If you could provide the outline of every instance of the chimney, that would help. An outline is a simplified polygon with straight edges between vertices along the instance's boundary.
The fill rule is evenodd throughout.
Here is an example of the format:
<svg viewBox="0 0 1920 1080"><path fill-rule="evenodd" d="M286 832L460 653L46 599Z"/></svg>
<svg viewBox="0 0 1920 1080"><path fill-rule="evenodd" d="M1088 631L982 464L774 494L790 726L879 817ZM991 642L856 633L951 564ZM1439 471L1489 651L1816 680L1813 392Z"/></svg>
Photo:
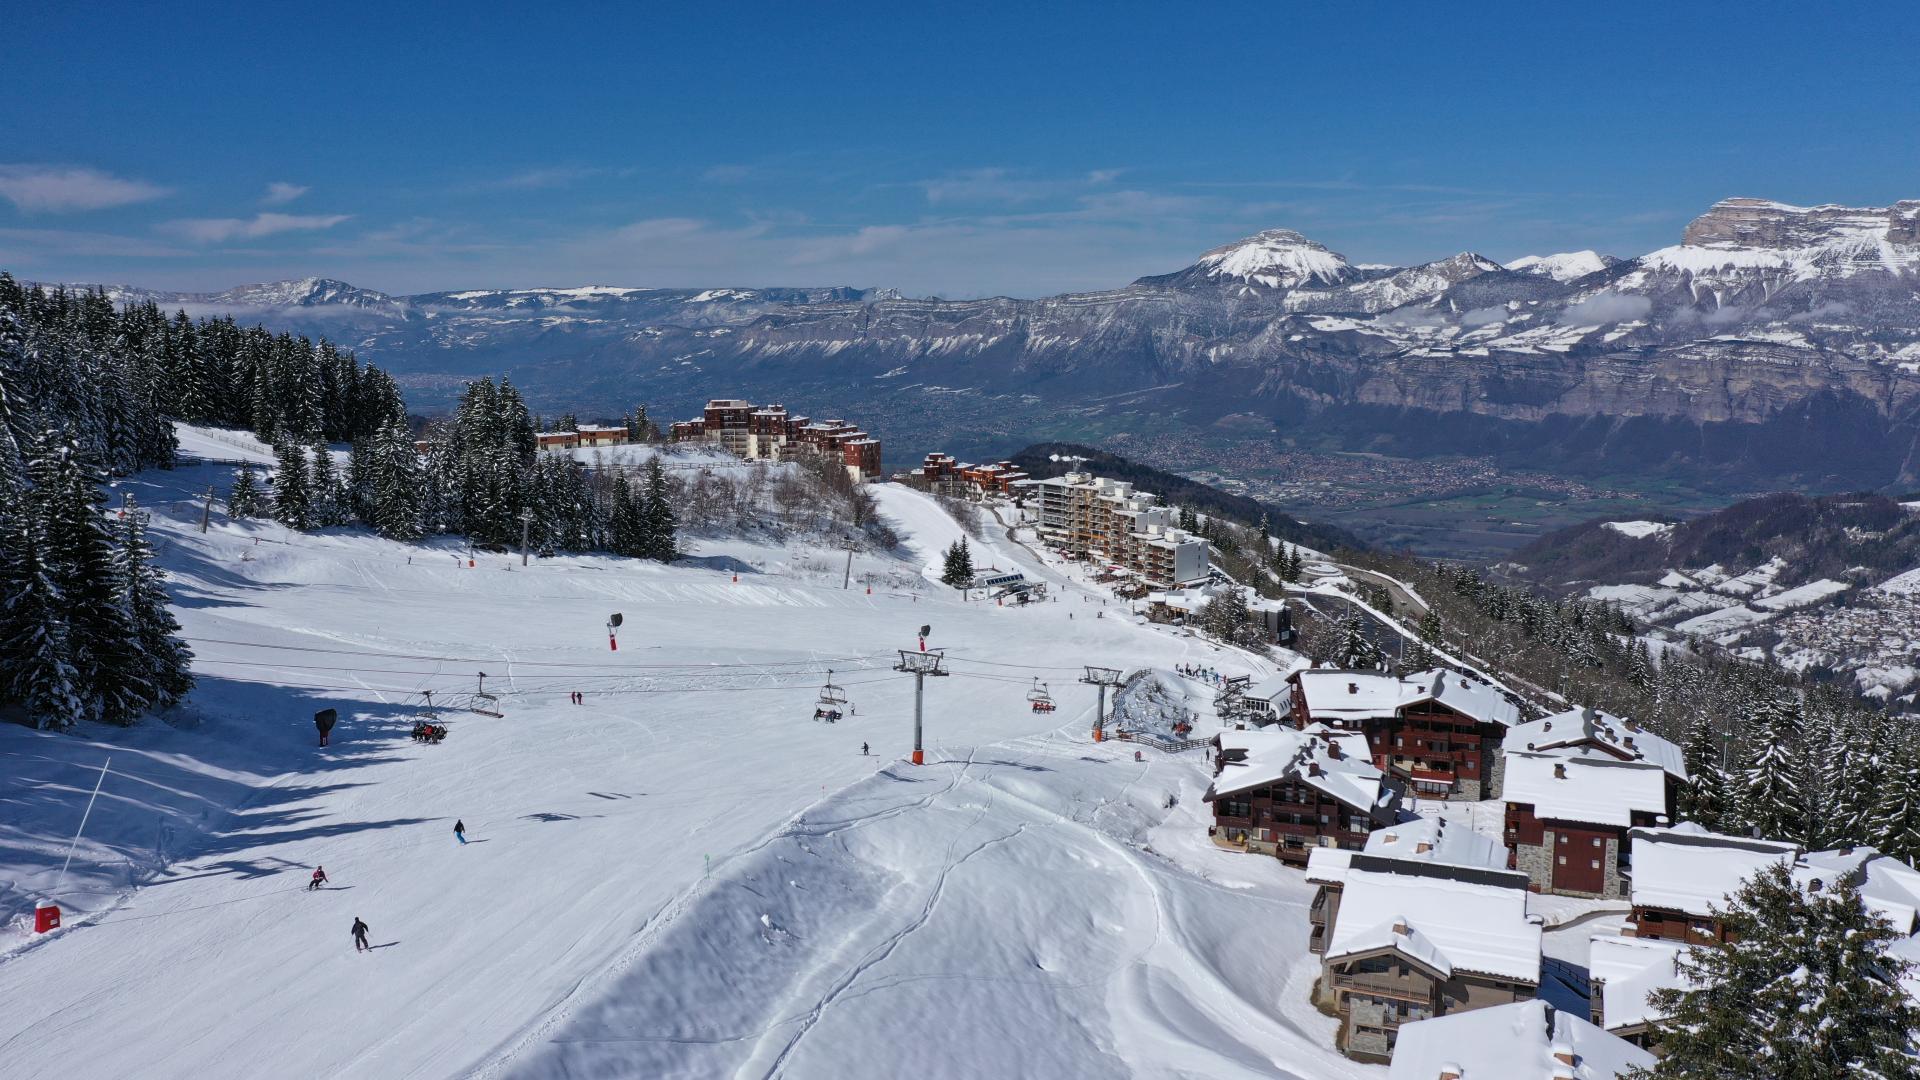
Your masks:
<svg viewBox="0 0 1920 1080"><path fill-rule="evenodd" d="M1358 686L1357 683L1349 682L1348 687L1348 694L1357 694L1358 690Z"/></svg>
<svg viewBox="0 0 1920 1080"><path fill-rule="evenodd" d="M1637 732L1641 730L1642 725L1637 721L1631 718L1625 718L1623 721L1624 726L1630 731Z"/></svg>
<svg viewBox="0 0 1920 1080"><path fill-rule="evenodd" d="M1339 760L1343 759L1343 752L1337 740L1329 739L1327 747L1327 754L1330 759L1335 760Z"/></svg>
<svg viewBox="0 0 1920 1080"><path fill-rule="evenodd" d="M1319 777L1323 775L1323 771L1318 762L1310 762L1308 765L1308 775L1311 777Z"/></svg>
<svg viewBox="0 0 1920 1080"><path fill-rule="evenodd" d="M1441 1064L1437 1080L1463 1080L1463 1071L1461 1066L1456 1063L1450 1062Z"/></svg>
<svg viewBox="0 0 1920 1080"><path fill-rule="evenodd" d="M1623 744L1626 749L1631 750L1635 750L1635 739L1630 735L1624 738Z"/></svg>
<svg viewBox="0 0 1920 1080"><path fill-rule="evenodd" d="M1573 1066L1575 1062L1575 1053L1572 1044L1565 1040L1555 1040L1551 1047L1551 1053L1556 1062L1568 1066Z"/></svg>
<svg viewBox="0 0 1920 1080"><path fill-rule="evenodd" d="M1389 831L1383 835L1383 842L1390 845L1397 843L1398 838L1397 833Z"/></svg>
<svg viewBox="0 0 1920 1080"><path fill-rule="evenodd" d="M1567 778L1566 767L1563 763L1556 763L1554 766L1554 778L1563 780Z"/></svg>
<svg viewBox="0 0 1920 1080"><path fill-rule="evenodd" d="M1542 728L1543 732L1550 732L1552 728L1552 724L1551 720L1545 720Z"/></svg>
<svg viewBox="0 0 1920 1080"><path fill-rule="evenodd" d="M1426 841L1420 841L1416 843L1415 854L1423 854L1432 850L1432 845Z"/></svg>
<svg viewBox="0 0 1920 1080"><path fill-rule="evenodd" d="M1392 925L1392 932L1397 935L1406 936L1410 935L1410 928L1404 916L1396 916Z"/></svg>

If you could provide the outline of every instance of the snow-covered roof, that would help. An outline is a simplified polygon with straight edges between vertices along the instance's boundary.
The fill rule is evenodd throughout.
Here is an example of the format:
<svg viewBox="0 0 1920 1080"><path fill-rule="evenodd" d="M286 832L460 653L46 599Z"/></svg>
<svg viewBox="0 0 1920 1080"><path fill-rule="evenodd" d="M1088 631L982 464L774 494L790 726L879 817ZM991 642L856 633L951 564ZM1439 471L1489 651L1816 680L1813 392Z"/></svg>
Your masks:
<svg viewBox="0 0 1920 1080"><path fill-rule="evenodd" d="M1292 686L1285 675L1274 675L1252 684L1245 693L1246 698L1263 700L1271 702L1284 698L1290 701Z"/></svg>
<svg viewBox="0 0 1920 1080"><path fill-rule="evenodd" d="M1404 681L1412 691L1403 696L1402 707L1432 700L1478 721L1511 727L1519 722L1520 714L1517 706L1491 685L1449 670L1436 668L1406 677Z"/></svg>
<svg viewBox="0 0 1920 1080"><path fill-rule="evenodd" d="M1635 1067L1652 1067L1656 1058L1649 1052L1603 1030L1583 1018L1537 999L1415 1021L1398 1028L1388 1080L1434 1080L1449 1072L1463 1080L1613 1080Z"/></svg>
<svg viewBox="0 0 1920 1080"><path fill-rule="evenodd" d="M1657 989L1686 987L1687 983L1675 970L1675 959L1686 946L1676 942L1610 934L1592 936L1588 964L1590 978L1601 985L1602 1023L1610 1031L1643 1025L1663 1017L1648 999Z"/></svg>
<svg viewBox="0 0 1920 1080"><path fill-rule="evenodd" d="M1633 812L1664 816L1666 809L1665 771L1652 763L1619 761L1604 757L1572 757L1522 752L1506 749L1502 798L1509 803L1532 804L1536 818L1625 828L1631 826Z"/></svg>
<svg viewBox="0 0 1920 1080"><path fill-rule="evenodd" d="M1506 869L1506 850L1497 838L1462 825L1449 826L1445 818L1423 816L1372 831L1368 836L1362 854L1370 859L1389 859L1404 863L1501 870ZM1306 873L1307 881L1319 884L1343 884L1354 852L1336 848L1317 848L1310 851Z"/></svg>
<svg viewBox="0 0 1920 1080"><path fill-rule="evenodd" d="M1542 930L1527 914L1527 893L1523 889L1436 877L1408 875L1349 868L1346 872L1344 894L1326 954L1328 961L1391 946L1443 972L1467 971L1531 983L1538 982ZM1395 932L1395 925L1406 926L1408 933Z"/></svg>
<svg viewBox="0 0 1920 1080"><path fill-rule="evenodd" d="M1375 672L1359 672L1328 669L1309 669L1298 673L1299 685L1311 716L1350 719L1388 718L1395 715L1403 695L1400 681L1397 677Z"/></svg>
<svg viewBox="0 0 1920 1080"><path fill-rule="evenodd" d="M1920 869L1865 846L1808 853L1795 864L1792 876L1804 886L1816 878L1829 887L1844 879L1857 884L1865 907L1891 922L1899 933L1910 936L1920 928Z"/></svg>
<svg viewBox="0 0 1920 1080"><path fill-rule="evenodd" d="M1629 728L1629 721L1600 710L1587 708L1572 710L1512 727L1505 740L1505 746L1541 753L1570 752L1577 755L1587 748L1619 759L1648 761L1661 766L1670 776L1683 781L1688 778L1683 749L1676 744L1637 725Z"/></svg>
<svg viewBox="0 0 1920 1080"><path fill-rule="evenodd" d="M1397 804L1397 790L1383 785L1384 773L1372 764L1364 736L1315 727L1302 731L1284 727L1273 727L1261 730L1227 730L1217 737L1224 761L1209 793L1210 799L1290 780L1304 783L1349 806L1376 815ZM1237 761L1228 759L1228 751L1239 751L1243 756ZM1337 745L1341 755L1335 758L1329 749Z"/></svg>
<svg viewBox="0 0 1920 1080"><path fill-rule="evenodd" d="M1632 872L1631 902L1637 907L1651 907L1705 917L1713 907L1726 907L1726 896L1736 891L1743 882L1770 864L1791 866L1799 849L1792 843L1742 838L1712 833L1691 822L1668 828L1637 828L1629 831Z"/></svg>

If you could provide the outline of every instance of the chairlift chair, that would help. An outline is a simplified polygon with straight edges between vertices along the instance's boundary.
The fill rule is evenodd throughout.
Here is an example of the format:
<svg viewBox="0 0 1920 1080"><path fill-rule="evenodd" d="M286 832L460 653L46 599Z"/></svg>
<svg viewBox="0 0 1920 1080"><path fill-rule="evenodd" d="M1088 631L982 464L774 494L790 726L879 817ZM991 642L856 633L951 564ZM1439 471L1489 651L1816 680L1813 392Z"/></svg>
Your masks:
<svg viewBox="0 0 1920 1080"><path fill-rule="evenodd" d="M1034 688L1028 692L1027 698L1031 704L1032 711L1036 713L1051 713L1055 707L1045 684L1036 679Z"/></svg>
<svg viewBox="0 0 1920 1080"><path fill-rule="evenodd" d="M832 673L830 668L827 673L829 681L821 689L818 703L823 706L834 706L847 704L848 700L843 687L831 683Z"/></svg>

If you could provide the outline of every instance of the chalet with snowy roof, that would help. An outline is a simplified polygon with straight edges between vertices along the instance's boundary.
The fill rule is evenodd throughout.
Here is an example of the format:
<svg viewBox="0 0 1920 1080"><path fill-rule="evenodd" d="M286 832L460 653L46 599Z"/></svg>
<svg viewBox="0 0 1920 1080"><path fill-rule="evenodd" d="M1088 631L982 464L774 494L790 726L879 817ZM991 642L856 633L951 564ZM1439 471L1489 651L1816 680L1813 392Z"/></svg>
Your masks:
<svg viewBox="0 0 1920 1080"><path fill-rule="evenodd" d="M1707 944L1727 941L1727 930L1714 913L1742 883L1770 865L1793 866L1800 849L1793 843L1719 835L1690 822L1667 828L1635 828L1629 831L1632 876L1631 880L1629 925L1634 936L1690 944Z"/></svg>
<svg viewBox="0 0 1920 1080"><path fill-rule="evenodd" d="M1402 778L1421 796L1473 801L1498 795L1499 787L1492 773L1507 732L1521 720L1518 707L1491 684L1440 668L1404 677L1375 672L1305 669L1291 676L1295 689L1290 702L1295 726L1317 723L1365 733L1376 765Z"/></svg>
<svg viewBox="0 0 1920 1080"><path fill-rule="evenodd" d="M1568 756L1603 756L1617 760L1653 762L1667 772L1668 784L1675 796L1689 778L1682 748L1632 720L1590 708L1572 710L1511 727L1506 735L1505 746L1530 752ZM1495 758L1496 782L1504 764L1503 758Z"/></svg>
<svg viewBox="0 0 1920 1080"><path fill-rule="evenodd" d="M949 454L933 451L925 456L919 477L935 492L951 495L1007 495L1013 493L1015 483L1029 479L1029 474L1008 460L980 465L959 462Z"/></svg>
<svg viewBox="0 0 1920 1080"><path fill-rule="evenodd" d="M1811 890L1847 885L1857 888L1865 908L1891 923L1897 933L1910 937L1920 932L1920 869L1866 845L1804 854L1793 864L1791 876L1805 888Z"/></svg>
<svg viewBox="0 0 1920 1080"><path fill-rule="evenodd" d="M1665 770L1650 762L1522 752L1507 748L1501 797L1505 800L1504 836L1512 867L1527 873L1536 891L1586 897L1616 897L1624 895L1629 829L1666 825L1672 808Z"/></svg>
<svg viewBox="0 0 1920 1080"><path fill-rule="evenodd" d="M1611 1034L1582 1017L1555 1008L1543 1000L1534 1000L1405 1024L1399 1031L1387 1080L1617 1080L1637 1068L1649 1068L1656 1062L1652 1054Z"/></svg>
<svg viewBox="0 0 1920 1080"><path fill-rule="evenodd" d="M1588 958L1591 1021L1618 1037L1645 1048L1654 1049L1653 1025L1666 1015L1651 1002L1654 992L1665 989L1689 989L1692 985L1680 975L1676 961L1690 946L1675 941L1624 935L1602 934L1591 937Z"/></svg>
<svg viewBox="0 0 1920 1080"><path fill-rule="evenodd" d="M1210 582L1185 588L1147 592L1143 609L1150 621L1178 625L1192 624L1210 602L1232 590L1239 590L1245 600L1250 621L1258 621L1271 641L1279 642L1292 626L1291 614L1284 600L1262 597L1254 589L1229 582ZM1280 695L1276 688L1269 691L1265 699L1269 704ZM1275 718L1284 718L1288 705Z"/></svg>
<svg viewBox="0 0 1920 1080"><path fill-rule="evenodd" d="M1274 856L1292 865L1305 866L1311 850L1320 847L1362 848L1373 829L1392 824L1398 817L1400 790L1366 758L1364 740L1352 734L1319 729L1304 731L1281 729L1224 731L1213 740L1217 750L1215 779L1203 799L1213 805L1215 820L1208 832L1219 847Z"/></svg>
<svg viewBox="0 0 1920 1080"><path fill-rule="evenodd" d="M576 445L582 447L601 447L625 444L629 441L629 430L623 425L580 425L575 432L577 439Z"/></svg>
<svg viewBox="0 0 1920 1080"><path fill-rule="evenodd" d="M1381 868L1359 855L1345 869L1339 915L1329 932L1316 999L1340 1018L1337 1047L1350 1057L1368 1061L1390 1060L1401 1027L1434 1017L1474 1011L1533 999L1539 983L1542 928L1527 912L1528 893L1503 872L1389 862Z"/></svg>
<svg viewBox="0 0 1920 1080"><path fill-rule="evenodd" d="M1323 954L1332 928L1337 922L1348 870L1357 862L1361 868L1392 872L1420 873L1428 866L1480 872L1474 879L1524 891L1528 884L1525 875L1506 869L1506 851L1495 838L1457 823L1450 828L1445 818L1418 817L1370 832L1361 853L1342 848L1316 848L1309 853L1305 879L1318 887L1310 911L1310 952Z"/></svg>

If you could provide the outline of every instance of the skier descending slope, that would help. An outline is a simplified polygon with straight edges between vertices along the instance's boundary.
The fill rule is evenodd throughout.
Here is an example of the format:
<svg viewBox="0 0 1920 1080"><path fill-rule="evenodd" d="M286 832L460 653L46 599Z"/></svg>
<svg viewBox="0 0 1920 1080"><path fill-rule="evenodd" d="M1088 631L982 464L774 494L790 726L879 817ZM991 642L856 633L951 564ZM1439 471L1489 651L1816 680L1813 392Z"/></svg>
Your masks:
<svg viewBox="0 0 1920 1080"><path fill-rule="evenodd" d="M329 880L323 867L316 867L310 879L308 890L311 891L320 889Z"/></svg>
<svg viewBox="0 0 1920 1080"><path fill-rule="evenodd" d="M459 843L463 845L468 842L464 834L464 822L458 819L454 828L454 833Z"/></svg>
<svg viewBox="0 0 1920 1080"><path fill-rule="evenodd" d="M356 917L352 925L352 934L357 952L372 951L368 939L369 927L360 918Z"/></svg>

